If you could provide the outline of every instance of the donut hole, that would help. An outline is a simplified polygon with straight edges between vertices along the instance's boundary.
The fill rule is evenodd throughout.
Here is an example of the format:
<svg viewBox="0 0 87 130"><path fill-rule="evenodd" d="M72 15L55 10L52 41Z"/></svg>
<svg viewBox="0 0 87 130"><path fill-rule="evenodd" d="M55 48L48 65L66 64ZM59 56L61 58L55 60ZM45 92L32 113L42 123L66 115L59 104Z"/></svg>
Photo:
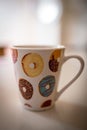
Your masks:
<svg viewBox="0 0 87 130"><path fill-rule="evenodd" d="M23 87L23 92L26 92L26 89L27 88Z"/></svg>
<svg viewBox="0 0 87 130"><path fill-rule="evenodd" d="M34 63L30 63L29 66L32 70L33 69L35 68L35 64Z"/></svg>
<svg viewBox="0 0 87 130"><path fill-rule="evenodd" d="M50 89L50 85L48 83L45 87L46 89Z"/></svg>

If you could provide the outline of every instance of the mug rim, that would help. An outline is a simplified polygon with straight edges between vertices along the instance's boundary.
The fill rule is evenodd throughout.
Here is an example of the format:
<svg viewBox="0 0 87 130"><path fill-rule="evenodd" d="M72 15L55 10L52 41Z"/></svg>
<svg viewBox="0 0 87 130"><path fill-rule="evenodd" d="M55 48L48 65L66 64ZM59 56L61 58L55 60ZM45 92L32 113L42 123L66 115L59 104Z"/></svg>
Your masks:
<svg viewBox="0 0 87 130"><path fill-rule="evenodd" d="M49 46L43 45L44 46L40 45L12 45L11 48L14 49L25 49L38 50L45 50L58 49L63 49L66 48L62 45L47 45Z"/></svg>

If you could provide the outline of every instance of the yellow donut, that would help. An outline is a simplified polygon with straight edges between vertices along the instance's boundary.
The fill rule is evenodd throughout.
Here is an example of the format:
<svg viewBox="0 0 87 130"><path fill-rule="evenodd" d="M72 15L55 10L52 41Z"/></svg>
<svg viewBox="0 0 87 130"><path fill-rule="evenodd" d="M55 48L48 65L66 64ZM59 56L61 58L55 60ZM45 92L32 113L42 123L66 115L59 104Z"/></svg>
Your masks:
<svg viewBox="0 0 87 130"><path fill-rule="evenodd" d="M25 55L24 56L22 59L22 65L23 69L27 76L32 77L38 76L42 71L44 66L43 60L41 56L39 54L35 53L29 53Z"/></svg>
<svg viewBox="0 0 87 130"><path fill-rule="evenodd" d="M61 50L55 50L51 55L50 59L54 59L52 58L56 59L60 57L61 55Z"/></svg>

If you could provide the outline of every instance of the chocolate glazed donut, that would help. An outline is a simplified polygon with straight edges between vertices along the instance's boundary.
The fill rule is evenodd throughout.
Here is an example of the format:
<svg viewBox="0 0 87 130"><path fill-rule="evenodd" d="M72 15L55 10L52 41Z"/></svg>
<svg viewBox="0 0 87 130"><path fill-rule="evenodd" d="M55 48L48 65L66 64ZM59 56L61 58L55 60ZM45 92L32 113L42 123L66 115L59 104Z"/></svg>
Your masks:
<svg viewBox="0 0 87 130"><path fill-rule="evenodd" d="M52 101L50 100L48 100L44 102L41 106L42 108L51 106Z"/></svg>
<svg viewBox="0 0 87 130"><path fill-rule="evenodd" d="M56 50L51 54L49 62L49 67L52 72L57 72L58 70L59 62L61 54L61 50Z"/></svg>
<svg viewBox="0 0 87 130"><path fill-rule="evenodd" d="M28 100L31 99L31 98L33 94L33 88L31 84L31 82L30 84L27 80L23 79L20 79L19 82L19 89L21 93L21 95L22 95L24 99Z"/></svg>
<svg viewBox="0 0 87 130"><path fill-rule="evenodd" d="M58 62L56 58L55 60L53 55L52 58L49 62L49 67L51 71L56 72L58 69L59 62Z"/></svg>

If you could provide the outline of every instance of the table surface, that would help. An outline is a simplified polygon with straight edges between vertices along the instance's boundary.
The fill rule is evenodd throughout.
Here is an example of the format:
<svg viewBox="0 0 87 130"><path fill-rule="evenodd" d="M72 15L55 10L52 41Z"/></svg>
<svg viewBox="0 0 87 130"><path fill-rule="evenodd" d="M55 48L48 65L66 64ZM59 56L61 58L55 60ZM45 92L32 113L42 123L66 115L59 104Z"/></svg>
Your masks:
<svg viewBox="0 0 87 130"><path fill-rule="evenodd" d="M87 99L87 80L86 69L87 71L86 63L87 65L86 57L86 53L83 49L83 51L79 50L66 50L66 55L77 54L83 57L85 61L85 67L83 72L79 78L66 90L56 102L54 107L52 109L45 111L39 112L35 112L27 110L23 108L20 102L18 93L18 89L15 78L14 73L13 65L9 49L8 52L5 57L0 57L0 130L49 130L58 130L56 129L63 130L86 130L87 128ZM60 80L59 89L59 91L66 82L67 82L75 75L79 68L79 64L78 61L74 60L69 60L64 64L61 72L61 76Z"/></svg>

